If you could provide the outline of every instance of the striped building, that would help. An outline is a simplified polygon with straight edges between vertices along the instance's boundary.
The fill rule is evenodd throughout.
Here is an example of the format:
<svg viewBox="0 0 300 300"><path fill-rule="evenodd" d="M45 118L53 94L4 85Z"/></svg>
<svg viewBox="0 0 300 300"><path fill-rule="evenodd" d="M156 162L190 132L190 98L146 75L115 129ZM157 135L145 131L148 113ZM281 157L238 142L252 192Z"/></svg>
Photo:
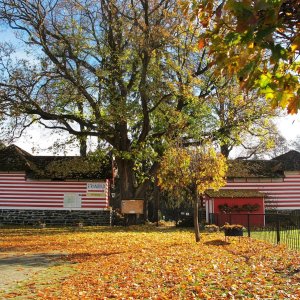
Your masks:
<svg viewBox="0 0 300 300"><path fill-rule="evenodd" d="M221 189L219 193L207 197L206 206L207 213L219 213L216 203L220 203L220 197L223 203L230 200L224 196L224 191L240 191L239 195L236 194L230 198L232 205L237 205L242 202L244 203L248 197L249 202L259 202L259 197L264 199L263 205L264 207L263 211L270 209L284 211L300 210L300 153L293 150L270 160L234 160L230 161L226 186ZM256 200L250 200L251 196L246 196L254 192L261 193L256 195Z"/></svg>
<svg viewBox="0 0 300 300"><path fill-rule="evenodd" d="M34 156L14 145L12 145L4 149L0 150L0 223L7 224L19 223L32 225L40 221L51 224L56 225L62 224L69 225L78 221L91 225L102 225L110 223L109 193L109 179L111 176L110 162L100 162L94 159L82 158L83 157Z"/></svg>

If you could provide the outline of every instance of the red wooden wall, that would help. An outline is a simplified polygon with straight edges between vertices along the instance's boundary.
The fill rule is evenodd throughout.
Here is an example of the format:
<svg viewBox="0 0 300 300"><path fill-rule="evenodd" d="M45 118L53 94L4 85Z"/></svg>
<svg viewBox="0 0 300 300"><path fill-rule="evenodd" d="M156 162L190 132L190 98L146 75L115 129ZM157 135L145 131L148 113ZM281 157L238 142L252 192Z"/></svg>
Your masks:
<svg viewBox="0 0 300 300"><path fill-rule="evenodd" d="M247 214L250 213L250 219L249 219L251 226L264 226L264 198L216 198L212 201L214 201L214 213L219 215L217 216L219 225L220 227L226 222L233 224L240 224L246 226L248 225L248 218ZM244 211L228 213L224 213L220 211L219 206L226 204L231 207L236 205L240 207L247 204L254 205L258 203L259 207L257 211L250 212Z"/></svg>
<svg viewBox="0 0 300 300"><path fill-rule="evenodd" d="M109 181L64 181L50 181L26 180L25 173L16 172L8 173L0 172L0 208L41 209L56 209L60 210L64 209L85 210L95 210L108 208L109 204L108 198L109 186ZM69 200L71 203L67 204Z"/></svg>

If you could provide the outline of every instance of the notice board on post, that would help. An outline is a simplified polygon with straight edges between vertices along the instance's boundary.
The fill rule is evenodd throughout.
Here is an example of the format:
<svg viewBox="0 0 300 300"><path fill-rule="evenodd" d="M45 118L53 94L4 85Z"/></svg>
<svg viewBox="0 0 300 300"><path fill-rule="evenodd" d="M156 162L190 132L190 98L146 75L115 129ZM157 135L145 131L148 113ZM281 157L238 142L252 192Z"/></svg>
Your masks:
<svg viewBox="0 0 300 300"><path fill-rule="evenodd" d="M121 213L126 214L143 214L144 212L144 200L140 200L142 199L138 200L122 200L121 203Z"/></svg>

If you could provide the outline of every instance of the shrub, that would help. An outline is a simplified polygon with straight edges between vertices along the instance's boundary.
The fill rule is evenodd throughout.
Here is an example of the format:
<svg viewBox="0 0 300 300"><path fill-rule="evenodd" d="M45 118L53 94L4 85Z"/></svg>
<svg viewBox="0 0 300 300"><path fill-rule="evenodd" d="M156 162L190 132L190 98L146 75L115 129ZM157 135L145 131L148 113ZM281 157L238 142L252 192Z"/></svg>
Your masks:
<svg viewBox="0 0 300 300"><path fill-rule="evenodd" d="M204 227L205 231L210 233L214 232L218 232L220 228L216 225L212 224L210 225L205 225Z"/></svg>

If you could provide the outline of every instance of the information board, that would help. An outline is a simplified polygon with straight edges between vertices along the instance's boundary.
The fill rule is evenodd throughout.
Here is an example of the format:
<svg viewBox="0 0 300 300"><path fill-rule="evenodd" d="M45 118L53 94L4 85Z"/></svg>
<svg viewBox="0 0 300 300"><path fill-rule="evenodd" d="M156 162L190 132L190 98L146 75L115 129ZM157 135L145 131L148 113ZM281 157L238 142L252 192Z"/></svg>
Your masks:
<svg viewBox="0 0 300 300"><path fill-rule="evenodd" d="M144 212L144 200L122 200L121 205L121 212L124 214L143 214Z"/></svg>

